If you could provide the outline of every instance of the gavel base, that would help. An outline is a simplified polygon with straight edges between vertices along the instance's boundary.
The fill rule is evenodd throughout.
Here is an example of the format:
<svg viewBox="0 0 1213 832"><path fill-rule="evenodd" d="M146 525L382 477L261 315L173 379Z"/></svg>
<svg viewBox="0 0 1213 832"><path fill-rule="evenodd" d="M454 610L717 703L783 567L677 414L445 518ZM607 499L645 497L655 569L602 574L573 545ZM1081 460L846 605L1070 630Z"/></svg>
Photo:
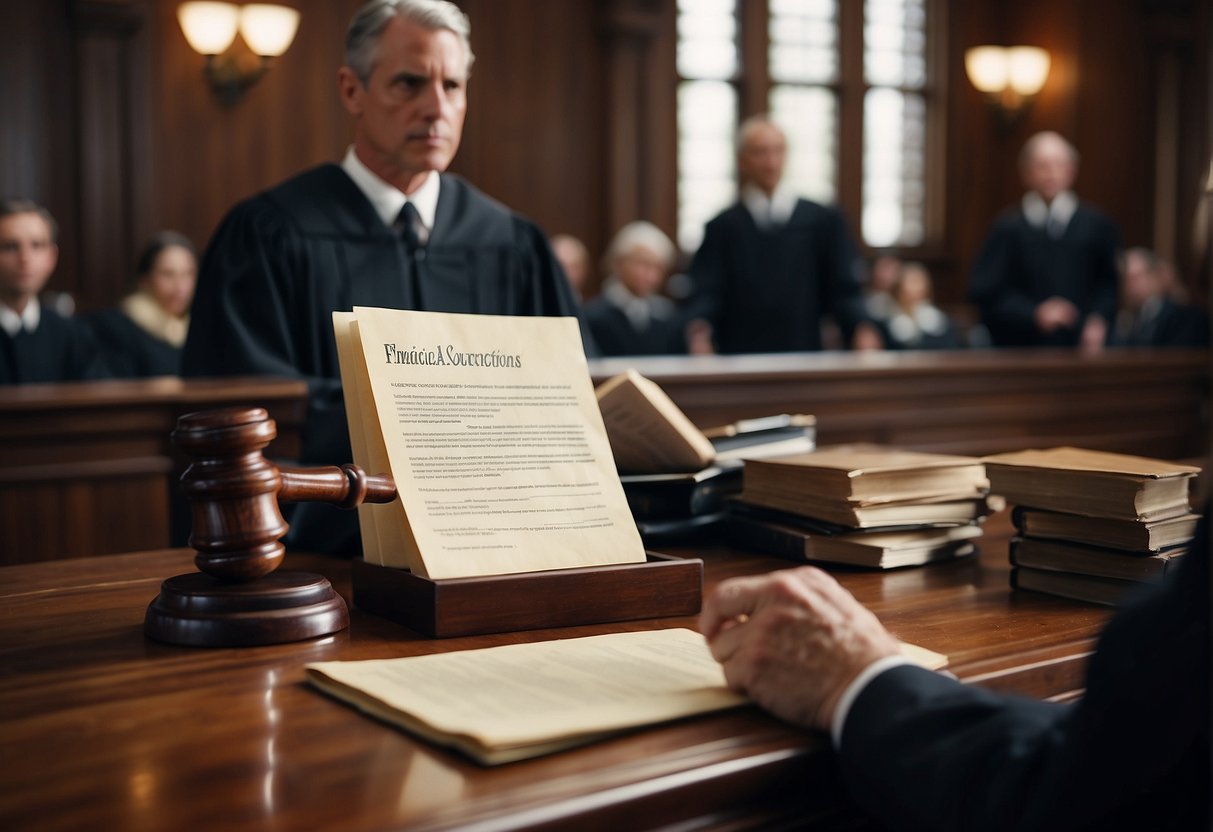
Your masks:
<svg viewBox="0 0 1213 832"><path fill-rule="evenodd" d="M647 562L467 578L432 580L402 569L382 566L357 559L352 564L353 603L361 610L380 615L430 637L448 637L573 626L630 620L697 615L702 601L703 563L700 559L680 559L649 552Z"/></svg>
<svg viewBox="0 0 1213 832"><path fill-rule="evenodd" d="M163 581L160 594L149 605L145 618L144 632L149 638L173 644L208 647L253 646L298 641L330 634L348 628L349 622L348 607L326 578L312 573L276 572L247 583L227 583L200 572L176 575Z"/></svg>

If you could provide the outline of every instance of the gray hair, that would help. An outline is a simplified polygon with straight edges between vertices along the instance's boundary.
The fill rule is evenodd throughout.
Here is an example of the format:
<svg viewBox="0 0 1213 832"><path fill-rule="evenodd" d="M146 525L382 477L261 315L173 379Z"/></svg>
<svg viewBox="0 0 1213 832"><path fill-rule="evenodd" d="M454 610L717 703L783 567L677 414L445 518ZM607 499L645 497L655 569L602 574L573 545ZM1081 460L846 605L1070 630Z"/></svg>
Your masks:
<svg viewBox="0 0 1213 832"><path fill-rule="evenodd" d="M466 71L470 73L474 58L470 43L470 19L455 4L446 0L371 0L361 7L351 20L346 37L346 63L365 85L372 73L378 56L378 47L383 31L393 18L399 17L431 30L446 30L455 34L462 44L466 57Z"/></svg>
<svg viewBox="0 0 1213 832"><path fill-rule="evenodd" d="M1058 133L1053 131L1042 131L1031 136L1024 144L1019 155L1019 164L1021 169L1028 165L1042 144L1054 142L1059 143L1066 150L1075 169L1077 169L1080 159L1077 149L1068 141Z"/></svg>
<svg viewBox="0 0 1213 832"><path fill-rule="evenodd" d="M0 219L10 216L21 214L35 214L41 217L48 227L51 242L57 244L59 231L58 223L48 209L36 202L26 199L2 199L0 203Z"/></svg>
<svg viewBox="0 0 1213 832"><path fill-rule="evenodd" d="M769 126L775 128L786 141L786 134L782 127L767 113L760 113L749 117L743 120L738 127L735 136L735 147L739 151L743 148L751 133L759 127Z"/></svg>
<svg viewBox="0 0 1213 832"><path fill-rule="evenodd" d="M604 260L606 271L611 271L615 260L626 255L639 248L644 248L653 252L665 265L667 269L672 268L677 256L677 250L670 238L656 226L646 221L634 221L620 229L609 244Z"/></svg>

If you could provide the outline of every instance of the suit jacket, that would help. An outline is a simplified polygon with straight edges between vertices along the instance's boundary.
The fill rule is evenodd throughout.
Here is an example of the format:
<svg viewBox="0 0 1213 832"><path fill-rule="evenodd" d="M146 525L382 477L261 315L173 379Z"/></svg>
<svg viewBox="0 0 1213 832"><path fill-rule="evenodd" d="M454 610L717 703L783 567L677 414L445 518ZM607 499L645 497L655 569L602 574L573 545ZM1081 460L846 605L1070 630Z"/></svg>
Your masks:
<svg viewBox="0 0 1213 832"><path fill-rule="evenodd" d="M57 382L100 379L108 376L109 372L87 327L76 319L63 316L43 304L37 331L21 333L14 338L0 328L0 384L50 383Z"/></svg>
<svg viewBox="0 0 1213 832"><path fill-rule="evenodd" d="M845 776L857 800L877 814L891 829L986 830L1205 830L1210 829L1210 584L1208 524L1206 519L1182 565L1163 587L1150 587L1122 607L1106 627L1089 668L1085 694L1077 704L1050 704L986 691L916 667L897 667L879 675L856 699L842 732L840 753Z"/></svg>
<svg viewBox="0 0 1213 832"><path fill-rule="evenodd" d="M971 274L969 298L979 306L983 321L997 346L1072 346L1078 342L1083 320L1092 313L1100 314L1111 325L1116 312L1118 275L1115 258L1120 234L1111 220L1089 205L1080 201L1063 234L1055 239L1043 229L1030 224L1019 207L1008 210L996 220L979 253ZM1081 312L1078 324L1047 335L1037 331L1034 319L1035 306L1053 295L1072 301Z"/></svg>
<svg viewBox="0 0 1213 832"><path fill-rule="evenodd" d="M577 316L580 310L541 230L455 176L443 175L433 231L426 247L413 250L386 224L340 166L328 164L305 172L235 206L218 229L203 258L183 358L183 376L267 375L305 379L309 388L308 412L303 431L302 462L334 465L350 461L351 455L331 313L359 306L505 315ZM324 551L357 550L354 513L303 503L292 518L292 545Z"/></svg>
<svg viewBox="0 0 1213 832"><path fill-rule="evenodd" d="M138 378L162 376L175 376L180 374L182 350L147 331L128 316L121 308L114 307L97 311L85 319L96 339L112 375L117 378Z"/></svg>
<svg viewBox="0 0 1213 832"><path fill-rule="evenodd" d="M863 304L855 248L844 218L838 210L800 199L787 222L771 229L760 229L749 210L739 201L706 224L704 239L690 267L695 293L691 308L696 315L706 318L712 325L717 350L722 353L740 353L821 350L821 319L828 314L836 320L848 342L856 324L868 319Z"/></svg>
<svg viewBox="0 0 1213 832"><path fill-rule="evenodd" d="M1115 327L1110 329L1108 343L1113 346L1140 347L1165 347L1198 348L1207 346L1209 342L1209 332L1207 316L1200 309L1178 304L1168 298L1160 298L1157 306L1148 317L1141 315L1122 331Z"/></svg>
<svg viewBox="0 0 1213 832"><path fill-rule="evenodd" d="M622 309L604 296L600 295L586 302L584 309L585 321L602 356L683 354L687 352L683 318L673 303L661 298L664 302L652 304L652 316L647 327L637 328Z"/></svg>

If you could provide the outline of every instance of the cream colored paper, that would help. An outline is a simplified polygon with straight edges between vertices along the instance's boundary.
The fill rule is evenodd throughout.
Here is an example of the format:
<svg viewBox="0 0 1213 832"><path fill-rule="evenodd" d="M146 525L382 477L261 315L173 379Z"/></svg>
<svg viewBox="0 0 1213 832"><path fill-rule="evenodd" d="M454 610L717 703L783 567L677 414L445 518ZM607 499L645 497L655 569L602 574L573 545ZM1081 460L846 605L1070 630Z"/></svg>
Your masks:
<svg viewBox="0 0 1213 832"><path fill-rule="evenodd" d="M646 555L621 487L594 394L575 319L432 313L359 307L354 309L370 394L408 529L416 542L418 563L407 566L432 580L644 561ZM383 515L376 515L384 564L395 566L383 536Z"/></svg>
<svg viewBox="0 0 1213 832"><path fill-rule="evenodd" d="M357 321L354 313L333 312L333 320L354 462L371 475L391 472L391 464L377 419L366 363L362 350ZM358 507L364 559L373 563L420 572L422 565L417 544L412 534L401 501L397 500L387 504L364 504Z"/></svg>
<svg viewBox="0 0 1213 832"><path fill-rule="evenodd" d="M702 636L689 629L666 629L520 644L397 659L307 664L309 682L359 708L441 744L457 747L487 763L506 762L574 746L625 730L745 704L747 697L727 689L722 669L712 657Z"/></svg>

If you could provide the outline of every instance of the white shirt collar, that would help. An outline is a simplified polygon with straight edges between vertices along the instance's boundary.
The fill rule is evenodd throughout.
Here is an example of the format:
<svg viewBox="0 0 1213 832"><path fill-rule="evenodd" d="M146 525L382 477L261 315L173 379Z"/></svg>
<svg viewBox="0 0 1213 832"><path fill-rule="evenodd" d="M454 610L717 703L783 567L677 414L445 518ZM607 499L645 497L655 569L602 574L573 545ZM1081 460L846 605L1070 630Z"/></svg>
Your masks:
<svg viewBox="0 0 1213 832"><path fill-rule="evenodd" d="M23 328L29 332L34 332L39 325L41 316L39 300L35 297L28 301L23 312L20 314L5 304L0 303L0 328L4 329L10 337L15 337Z"/></svg>
<svg viewBox="0 0 1213 832"><path fill-rule="evenodd" d="M440 177L437 171L431 171L424 182L411 196L407 196L397 188L378 177L359 159L351 145L340 165L372 205L385 225L391 228L405 203L411 201L417 209L422 222L428 231L433 231L440 186Z"/></svg>
<svg viewBox="0 0 1213 832"><path fill-rule="evenodd" d="M1022 200L1022 211L1029 224L1037 228L1045 228L1048 223L1052 222L1062 229L1066 227L1078 207L1078 200L1074 192L1066 190L1056 196L1052 203L1047 204L1038 192L1032 191L1025 194Z"/></svg>
<svg viewBox="0 0 1213 832"><path fill-rule="evenodd" d="M777 188L769 198L762 190L748 182L741 190L741 200L753 216L760 228L786 223L794 210L797 199L794 194L782 188Z"/></svg>
<svg viewBox="0 0 1213 832"><path fill-rule="evenodd" d="M639 297L632 293L616 275L610 275L602 286L602 294L605 300L621 310L636 330L646 330L654 318L668 317L672 307L671 301L660 295L651 295L647 297Z"/></svg>

